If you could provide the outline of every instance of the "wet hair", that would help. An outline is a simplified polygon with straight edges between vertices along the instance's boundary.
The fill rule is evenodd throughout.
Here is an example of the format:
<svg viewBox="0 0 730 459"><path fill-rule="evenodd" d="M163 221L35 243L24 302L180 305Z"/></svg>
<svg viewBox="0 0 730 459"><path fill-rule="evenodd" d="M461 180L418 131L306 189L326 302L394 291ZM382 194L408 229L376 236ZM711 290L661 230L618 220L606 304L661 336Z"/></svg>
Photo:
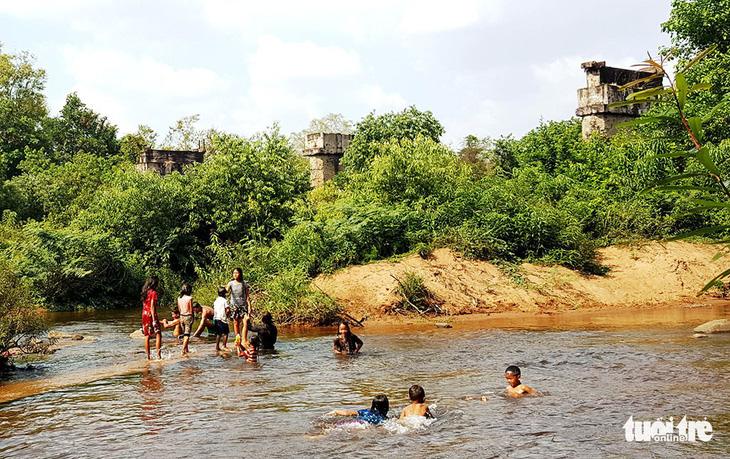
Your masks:
<svg viewBox="0 0 730 459"><path fill-rule="evenodd" d="M189 284L185 283L187 284L183 284L182 289L181 287L180 297L187 295L190 296L192 293L192 288Z"/></svg>
<svg viewBox="0 0 730 459"><path fill-rule="evenodd" d="M519 368L520 367L514 366L516 365L511 365L510 367L509 365L505 371L505 374L513 374L516 376L521 376L521 372Z"/></svg>
<svg viewBox="0 0 730 459"><path fill-rule="evenodd" d="M149 291L152 290L156 291L158 288L159 278L153 275L148 277L142 288L141 293L141 297L142 301L145 301L147 297Z"/></svg>
<svg viewBox="0 0 730 459"><path fill-rule="evenodd" d="M263 314L262 319L261 319L263 323L269 325L273 325L273 319L271 313L267 312Z"/></svg>
<svg viewBox="0 0 730 459"><path fill-rule="evenodd" d="M243 282L243 272L241 268L237 267L232 270L235 272L237 271L239 274L239 282Z"/></svg>
<svg viewBox="0 0 730 459"><path fill-rule="evenodd" d="M227 291L225 287L221 286L219 286L218 289L218 296L221 297L225 298L227 294Z"/></svg>
<svg viewBox="0 0 730 459"><path fill-rule="evenodd" d="M193 310L202 309L201 305L197 302L193 302L192 304Z"/></svg>
<svg viewBox="0 0 730 459"><path fill-rule="evenodd" d="M347 327L347 331L350 332L351 332L351 330L348 322L344 321L341 321L338 326L338 334L339 332L339 327L342 327L340 326L345 325Z"/></svg>
<svg viewBox="0 0 730 459"><path fill-rule="evenodd" d="M249 343L256 349L258 349L260 345L260 340L258 336L254 336L250 339Z"/></svg>
<svg viewBox="0 0 730 459"><path fill-rule="evenodd" d="M416 402L422 402L425 398L425 392L423 388L419 385L414 385L409 388L409 400Z"/></svg>
<svg viewBox="0 0 730 459"><path fill-rule="evenodd" d="M389 410L389 401L386 395L379 395L374 397L371 406L370 411L376 412L385 418L387 418L387 414Z"/></svg>

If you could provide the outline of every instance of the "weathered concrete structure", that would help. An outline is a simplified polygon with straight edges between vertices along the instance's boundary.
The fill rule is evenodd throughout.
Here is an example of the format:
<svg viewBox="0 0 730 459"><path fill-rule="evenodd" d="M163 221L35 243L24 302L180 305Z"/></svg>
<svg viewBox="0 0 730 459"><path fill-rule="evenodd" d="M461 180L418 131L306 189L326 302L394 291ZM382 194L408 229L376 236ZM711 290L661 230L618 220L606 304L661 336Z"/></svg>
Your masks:
<svg viewBox="0 0 730 459"><path fill-rule="evenodd" d="M146 147L144 152L141 153L138 159L136 167L139 172L143 172L149 170L153 170L161 175L165 175L175 171L182 172L184 166L193 164L197 162L202 162L204 159L205 150L202 148L196 151L157 150Z"/></svg>
<svg viewBox="0 0 730 459"><path fill-rule="evenodd" d="M587 87L578 90L578 108L575 115L582 117L582 132L583 138L588 138L595 130L610 135L616 133L616 125L622 122L629 121L645 113L651 104L641 104L618 107L609 107L609 104L624 101L629 94L650 88L661 86L663 79L657 78L637 85L623 91L618 91L619 87L629 82L653 75L654 71L640 71L609 67L605 66L605 61L589 61L581 65L586 73Z"/></svg>
<svg viewBox="0 0 730 459"><path fill-rule="evenodd" d="M310 179L313 187L321 186L324 182L333 178L340 170L340 161L344 153L354 136L350 134L330 133L315 133L311 134L307 134L305 140L305 148L302 153L304 156L309 158L311 169L311 175Z"/></svg>

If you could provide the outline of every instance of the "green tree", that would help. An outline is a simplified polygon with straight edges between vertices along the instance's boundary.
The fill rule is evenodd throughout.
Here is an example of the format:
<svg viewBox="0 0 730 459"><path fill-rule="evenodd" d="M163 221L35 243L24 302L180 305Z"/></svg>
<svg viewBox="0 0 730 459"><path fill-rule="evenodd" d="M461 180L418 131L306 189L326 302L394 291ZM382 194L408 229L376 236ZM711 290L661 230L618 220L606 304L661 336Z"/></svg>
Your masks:
<svg viewBox="0 0 730 459"><path fill-rule="evenodd" d="M0 259L0 367L6 366L10 360L7 351L13 348L19 348L23 351L32 351L35 339L39 338L45 328L44 318L39 308L32 304L26 287L12 271L8 263Z"/></svg>
<svg viewBox="0 0 730 459"><path fill-rule="evenodd" d="M416 107L411 106L398 113L392 112L377 116L372 112L356 125L353 141L347 149L343 158L343 168L349 172L361 172L368 168L376 153L372 145L383 141L408 139L415 140L419 135L437 142L445 131L441 124L430 111L421 112Z"/></svg>
<svg viewBox="0 0 730 459"><path fill-rule="evenodd" d="M205 138L205 133L197 128L197 124L200 118L199 114L189 115L176 121L174 125L170 126L167 134L160 148L174 150L196 150L201 147L202 142Z"/></svg>
<svg viewBox="0 0 730 459"><path fill-rule="evenodd" d="M117 138L117 127L107 122L107 118L91 110L84 104L76 93L72 93L67 96L65 105L62 109L59 117L48 119L45 128L53 152L52 159L56 162L62 163L70 160L79 152L84 152L104 157L117 156L121 150Z"/></svg>
<svg viewBox="0 0 730 459"><path fill-rule="evenodd" d="M16 54L7 54L2 52L2 46L0 42L0 162L6 170L6 175L11 176L17 172L17 166L24 157L26 147L36 149L42 147L42 136L40 130L40 124L47 114L46 99L42 92L46 82L45 70L33 68L34 57L26 51Z"/></svg>
<svg viewBox="0 0 730 459"><path fill-rule="evenodd" d="M702 115L718 104L730 91L730 0L674 0L669 20L662 24L662 30L672 36L672 48L679 59L677 68L682 68L703 50L715 45L716 51L686 71L685 76L690 87L699 83L710 85L710 90L699 93L687 101L685 111L689 116ZM705 123L703 131L707 141L717 144L730 133L730 106L725 106L713 113L713 117ZM669 48L664 53L669 53Z"/></svg>
<svg viewBox="0 0 730 459"><path fill-rule="evenodd" d="M136 163L139 156L144 151L146 147L155 148L157 137L157 135L152 128L146 125L138 125L137 131L135 133L127 134L120 140L120 152L122 157L127 160Z"/></svg>
<svg viewBox="0 0 730 459"><path fill-rule="evenodd" d="M235 241L252 238L278 238L290 224L294 211L293 201L303 198L306 191L310 188L307 170L294 152L287 138L279 133L278 125L271 130L250 139L244 139L229 135L217 137L213 143L216 153L186 172L185 178L190 189L190 218L194 226L214 230L223 238Z"/></svg>

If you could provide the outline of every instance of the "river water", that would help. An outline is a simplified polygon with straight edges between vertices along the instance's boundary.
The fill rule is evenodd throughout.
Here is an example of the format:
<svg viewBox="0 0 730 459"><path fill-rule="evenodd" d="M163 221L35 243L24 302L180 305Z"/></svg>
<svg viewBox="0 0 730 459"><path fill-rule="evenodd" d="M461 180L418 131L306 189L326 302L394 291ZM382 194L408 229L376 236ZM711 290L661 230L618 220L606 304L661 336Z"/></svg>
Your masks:
<svg viewBox="0 0 730 459"><path fill-rule="evenodd" d="M128 337L141 321L137 310L55 315L53 329L95 337L96 341L63 348L53 355L33 361L32 366L6 374L0 392L15 387L36 388L35 394L0 405L0 457L132 457L151 454L157 457L228 456L267 456L448 457L611 456L727 457L730 452L730 334L693 339L691 321L669 325L580 328L533 324L526 330L518 322L495 329L456 326L450 329L437 329L430 325L353 329L366 342L361 356L334 356L331 351L334 328L302 330L281 329L276 353L261 355L257 364L214 352L211 338L191 342L192 357L181 359L169 333L164 336L163 362L143 363L142 342ZM374 395L388 394L394 418L407 403L407 388L413 384L422 384L436 420L430 423L387 421L383 428L343 426L324 414L334 409L368 408ZM631 415L636 420L654 421L658 417L710 421L714 433L710 442L626 442L623 426ZM504 369L512 363L521 367L525 384L546 394L543 398L504 399ZM108 373L100 379L75 386L61 383L97 371ZM37 389L45 381L56 381L56 390ZM706 319L729 316L725 307ZM488 402L470 401L467 397L486 395Z"/></svg>

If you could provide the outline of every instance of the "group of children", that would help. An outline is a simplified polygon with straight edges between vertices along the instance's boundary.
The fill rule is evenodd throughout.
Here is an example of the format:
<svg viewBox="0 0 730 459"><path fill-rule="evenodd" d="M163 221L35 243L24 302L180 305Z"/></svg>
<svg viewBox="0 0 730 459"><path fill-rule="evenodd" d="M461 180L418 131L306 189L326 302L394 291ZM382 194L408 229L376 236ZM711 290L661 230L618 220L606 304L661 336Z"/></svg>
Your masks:
<svg viewBox="0 0 730 459"><path fill-rule="evenodd" d="M218 295L212 308L200 305L192 300L192 287L187 283L182 286L177 308L172 311L173 321L159 320L157 314L158 290L159 279L152 275L143 286L142 293L143 307L142 330L145 340L145 349L148 361L150 357L150 338L155 335L157 358L161 358L161 329L175 327L182 340L182 354L187 356L190 336L199 336L205 327L216 335L216 351L230 351L227 347L229 328L229 319L233 321L237 354L248 362L255 363L258 359L258 349L262 346L272 350L278 335L270 314L265 314L262 319L264 325L255 329L257 334L249 339L248 332L252 328L250 319L252 310L248 286L243 280L241 268L236 268L233 272L233 279L227 285L218 287ZM363 409L355 411L335 410L327 415L355 416L354 422L377 425L388 419L389 401L387 395L378 395L373 399L370 409ZM338 335L333 344L333 353L338 354L358 354L363 345L362 340L352 333L348 323L340 322L338 329ZM404 408L399 418L418 416L426 418L434 418L425 402L425 391L420 385L414 385L409 388L410 405ZM506 395L510 397L523 397L529 395L542 395L521 383L521 371L517 366L511 365L504 371L507 382ZM192 334L194 313L199 313L201 317L199 328ZM487 401L487 397L481 397L481 401Z"/></svg>
<svg viewBox="0 0 730 459"><path fill-rule="evenodd" d="M330 411L327 415L350 416L354 416L353 422L367 424L378 425L388 419L389 405L389 398L385 395L377 395L372 401L370 409L363 409L355 411L339 410ZM414 385L409 388L408 395L409 393L410 404L403 409L399 418L401 419L412 416L418 416L429 419L434 417L429 408L425 403L425 390L419 385ZM506 388L506 396L514 398L518 398L530 395L542 395L520 382L521 372L518 366L511 365L505 371L505 375L508 385ZM487 401L487 397L481 397L481 401Z"/></svg>
<svg viewBox="0 0 730 459"><path fill-rule="evenodd" d="M233 272L233 278L227 285L218 287L218 296L212 308L194 302L192 296L192 287L188 284L183 285L177 301L177 307L172 312L173 321L164 320L160 321L158 317L158 293L159 279L155 276L149 276L142 289L143 312L142 319L142 332L144 336L147 359L151 360L150 349L150 338L155 335L157 359L161 359L161 333L163 328L175 327L178 336L182 338L182 355L189 354L189 341L191 336L200 336L205 328L216 334L216 351L231 351L227 347L229 328L229 319L233 322L237 355L245 358L247 362L253 363L258 360L258 350L262 344L258 334L248 337L249 331L254 331L251 325L251 316L252 310L248 286L243 280L242 270L236 267ZM269 313L262 318L264 325L257 330L265 337L271 349L276 339L276 329ZM192 332L195 312L201 315L200 325L196 331ZM226 299L230 294L230 301Z"/></svg>

